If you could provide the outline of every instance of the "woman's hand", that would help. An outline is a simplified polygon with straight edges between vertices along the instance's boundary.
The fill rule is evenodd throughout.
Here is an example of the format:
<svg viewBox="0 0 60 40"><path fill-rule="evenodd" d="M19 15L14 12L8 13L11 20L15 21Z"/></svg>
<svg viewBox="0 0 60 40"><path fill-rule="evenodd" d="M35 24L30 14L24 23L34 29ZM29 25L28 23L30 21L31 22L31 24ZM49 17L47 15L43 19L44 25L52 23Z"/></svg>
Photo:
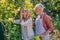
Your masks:
<svg viewBox="0 0 60 40"><path fill-rule="evenodd" d="M13 22L14 22L14 18L9 18L8 21Z"/></svg>
<svg viewBox="0 0 60 40"><path fill-rule="evenodd" d="M16 18L12 18L12 22L14 22L14 19Z"/></svg>

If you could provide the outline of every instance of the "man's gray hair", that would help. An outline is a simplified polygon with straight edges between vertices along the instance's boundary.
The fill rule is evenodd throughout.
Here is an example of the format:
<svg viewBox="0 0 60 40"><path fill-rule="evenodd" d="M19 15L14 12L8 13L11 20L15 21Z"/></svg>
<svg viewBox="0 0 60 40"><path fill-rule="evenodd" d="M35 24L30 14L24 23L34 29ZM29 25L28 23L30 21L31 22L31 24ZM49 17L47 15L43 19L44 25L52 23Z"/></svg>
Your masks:
<svg viewBox="0 0 60 40"><path fill-rule="evenodd" d="M45 8L43 4L39 3L37 4L36 4L35 8L38 7L42 7L44 9Z"/></svg>

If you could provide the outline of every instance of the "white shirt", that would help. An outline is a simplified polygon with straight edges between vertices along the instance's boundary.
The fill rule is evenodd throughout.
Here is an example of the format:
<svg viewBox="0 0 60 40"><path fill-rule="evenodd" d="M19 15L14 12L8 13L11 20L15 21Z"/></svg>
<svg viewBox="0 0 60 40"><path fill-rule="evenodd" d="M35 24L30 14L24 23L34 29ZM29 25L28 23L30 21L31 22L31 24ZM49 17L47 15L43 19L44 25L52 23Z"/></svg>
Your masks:
<svg viewBox="0 0 60 40"><path fill-rule="evenodd" d="M32 27L33 27L32 24L32 18L30 18L26 21L22 20L22 22L19 21L21 20L14 20L14 23L19 24L21 24L22 28L22 35L23 33L25 37L26 36L30 37L34 36L34 33ZM26 26L27 30L25 32L25 28Z"/></svg>

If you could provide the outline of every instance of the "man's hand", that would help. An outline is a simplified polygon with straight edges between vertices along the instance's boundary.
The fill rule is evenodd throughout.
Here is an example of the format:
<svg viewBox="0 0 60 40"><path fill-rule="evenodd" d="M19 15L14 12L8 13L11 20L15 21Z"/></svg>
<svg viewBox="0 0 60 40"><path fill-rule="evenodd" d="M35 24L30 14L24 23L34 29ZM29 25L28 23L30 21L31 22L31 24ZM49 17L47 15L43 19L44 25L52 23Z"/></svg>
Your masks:
<svg viewBox="0 0 60 40"><path fill-rule="evenodd" d="M48 30L41 35L39 36L42 38L49 34L51 31Z"/></svg>
<svg viewBox="0 0 60 40"><path fill-rule="evenodd" d="M39 36L41 37L42 38L43 38L47 35L43 34Z"/></svg>

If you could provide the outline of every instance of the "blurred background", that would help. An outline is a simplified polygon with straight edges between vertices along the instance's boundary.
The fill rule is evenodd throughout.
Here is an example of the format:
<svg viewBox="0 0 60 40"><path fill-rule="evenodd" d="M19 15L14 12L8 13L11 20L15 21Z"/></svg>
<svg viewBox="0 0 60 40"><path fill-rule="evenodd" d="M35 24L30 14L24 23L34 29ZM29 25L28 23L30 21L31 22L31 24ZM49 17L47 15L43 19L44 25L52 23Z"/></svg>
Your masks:
<svg viewBox="0 0 60 40"><path fill-rule="evenodd" d="M55 29L54 29L55 35L53 35L54 37L53 37L53 40L60 40L59 38L60 38L60 36L59 36L55 38L55 36L60 35L60 0L0 0L0 40L22 40L22 37L21 34L23 34L21 33L21 26L20 25L18 25L11 22L10 20L11 18L19 19L20 18L20 11L21 9L29 9L31 11L32 15L33 22L35 20L35 12L34 12L34 8L37 3L42 3L45 6L44 12L45 12L52 17L53 20L53 25L54 25ZM35 30L35 28L33 28ZM17 14L17 15L16 14ZM15 15L16 15L16 16Z"/></svg>

